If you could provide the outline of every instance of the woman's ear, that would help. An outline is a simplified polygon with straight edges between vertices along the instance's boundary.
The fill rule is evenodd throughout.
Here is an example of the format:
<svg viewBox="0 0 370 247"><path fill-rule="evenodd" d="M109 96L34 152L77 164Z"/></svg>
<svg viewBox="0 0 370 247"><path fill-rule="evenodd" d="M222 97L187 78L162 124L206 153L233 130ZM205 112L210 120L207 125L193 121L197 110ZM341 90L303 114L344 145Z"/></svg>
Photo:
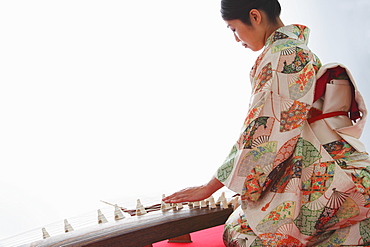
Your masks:
<svg viewBox="0 0 370 247"><path fill-rule="evenodd" d="M256 9L252 9L249 14L250 20L253 25L253 23L257 24L260 24L262 20L262 15L260 11Z"/></svg>

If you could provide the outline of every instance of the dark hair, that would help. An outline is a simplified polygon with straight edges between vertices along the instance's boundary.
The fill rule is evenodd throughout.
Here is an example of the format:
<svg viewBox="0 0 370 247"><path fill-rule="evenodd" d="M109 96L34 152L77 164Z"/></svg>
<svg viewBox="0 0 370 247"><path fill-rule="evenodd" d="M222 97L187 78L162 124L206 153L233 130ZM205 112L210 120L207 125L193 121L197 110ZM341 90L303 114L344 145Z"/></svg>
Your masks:
<svg viewBox="0 0 370 247"><path fill-rule="evenodd" d="M276 23L277 19L280 15L281 9L280 3L276 0L221 0L221 12L223 20L229 20L240 19L244 23L251 26L251 21L249 16L249 12L253 9L261 10L265 12L271 22Z"/></svg>

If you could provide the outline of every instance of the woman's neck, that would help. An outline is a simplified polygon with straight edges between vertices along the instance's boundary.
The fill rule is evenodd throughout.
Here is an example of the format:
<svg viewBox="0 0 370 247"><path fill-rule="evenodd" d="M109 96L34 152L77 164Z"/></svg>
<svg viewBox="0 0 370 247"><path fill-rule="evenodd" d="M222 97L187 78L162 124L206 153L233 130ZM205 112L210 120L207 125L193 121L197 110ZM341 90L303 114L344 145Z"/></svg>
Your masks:
<svg viewBox="0 0 370 247"><path fill-rule="evenodd" d="M265 43L267 40L269 36L270 38L270 35L278 29L284 26L284 23L280 20L282 19L278 18L277 19L276 23L271 23L270 21L268 25L267 25L265 37Z"/></svg>

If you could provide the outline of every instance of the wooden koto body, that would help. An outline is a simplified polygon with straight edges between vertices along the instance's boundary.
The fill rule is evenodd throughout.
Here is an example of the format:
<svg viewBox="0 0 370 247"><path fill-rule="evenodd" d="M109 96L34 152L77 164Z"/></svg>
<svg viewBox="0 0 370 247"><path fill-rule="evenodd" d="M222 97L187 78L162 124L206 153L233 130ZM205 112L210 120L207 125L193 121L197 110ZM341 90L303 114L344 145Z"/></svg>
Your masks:
<svg viewBox="0 0 370 247"><path fill-rule="evenodd" d="M140 216L128 217L118 221L105 223L73 231L52 237L22 246L27 247L48 247L77 246L102 247L140 247L150 245L156 242L183 235L192 232L224 224L227 219L233 210L232 207L225 209L218 207L213 209L208 207L204 208L193 207L195 208L185 207L179 210L157 211Z"/></svg>

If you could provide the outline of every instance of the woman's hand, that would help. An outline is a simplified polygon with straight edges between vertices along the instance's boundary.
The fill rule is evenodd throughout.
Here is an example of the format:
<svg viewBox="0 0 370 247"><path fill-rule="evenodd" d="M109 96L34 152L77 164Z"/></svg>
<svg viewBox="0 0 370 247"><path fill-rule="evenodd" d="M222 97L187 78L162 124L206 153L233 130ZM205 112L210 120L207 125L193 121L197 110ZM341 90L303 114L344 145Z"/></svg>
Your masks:
<svg viewBox="0 0 370 247"><path fill-rule="evenodd" d="M200 201L205 199L209 197L210 195L207 191L205 185L201 185L203 186L199 186L186 188L162 199L166 203L174 203L187 202Z"/></svg>
<svg viewBox="0 0 370 247"><path fill-rule="evenodd" d="M224 186L220 181L213 177L206 185L204 185L193 187L186 188L162 199L166 203L174 203L189 202L200 201L208 198L216 191Z"/></svg>

